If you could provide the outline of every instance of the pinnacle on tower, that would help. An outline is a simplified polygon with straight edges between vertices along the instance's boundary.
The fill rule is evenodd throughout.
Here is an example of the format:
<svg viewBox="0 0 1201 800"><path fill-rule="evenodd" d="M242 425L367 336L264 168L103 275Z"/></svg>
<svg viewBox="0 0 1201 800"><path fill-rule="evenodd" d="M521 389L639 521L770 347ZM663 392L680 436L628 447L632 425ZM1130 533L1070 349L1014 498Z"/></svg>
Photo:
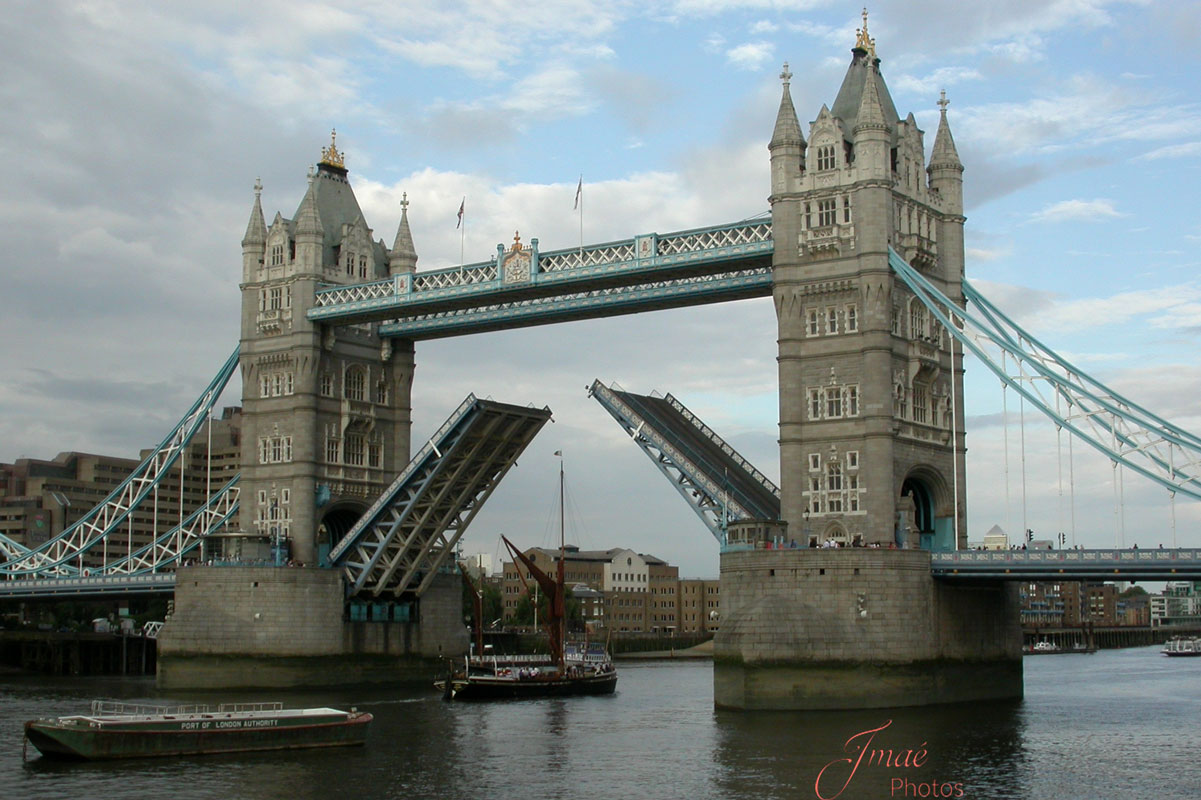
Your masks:
<svg viewBox="0 0 1201 800"><path fill-rule="evenodd" d="M941 93L938 103L940 107L940 119L932 150L929 169L944 167L958 168L962 171L962 163L958 155L948 123L946 108L949 103L944 89Z"/></svg>
<svg viewBox="0 0 1201 800"><path fill-rule="evenodd" d="M318 164L345 170L344 158L344 154L337 149L336 144L336 129L331 129L331 141L328 148L322 148L322 157Z"/></svg>
<svg viewBox="0 0 1201 800"><path fill-rule="evenodd" d="M774 130L769 146L769 150L783 145L798 145L803 148L805 141L790 94L790 80L792 76L786 61L780 76L783 83L782 97L779 108Z"/></svg>
<svg viewBox="0 0 1201 800"><path fill-rule="evenodd" d="M885 118L877 86L877 72L874 65L867 65L868 73L866 77L853 131L856 132L867 129L889 130L889 125Z"/></svg>
<svg viewBox="0 0 1201 800"><path fill-rule="evenodd" d="M852 51L861 50L864 54L869 55L873 59L877 59L875 48L875 40L868 35L868 12L865 6L862 12L863 23L862 28L856 30L857 37L855 46Z"/></svg>
<svg viewBox="0 0 1201 800"><path fill-rule="evenodd" d="M401 206L402 214L393 246L389 253L389 272L394 275L403 272L415 272L418 257L416 253L407 216L407 209L409 205L406 192L402 196Z"/></svg>
<svg viewBox="0 0 1201 800"><path fill-rule="evenodd" d="M254 245L264 245L266 241L266 228L261 203L262 184L260 179L256 179L254 187L255 197L254 203L246 231L242 243L243 248Z"/></svg>
<svg viewBox="0 0 1201 800"><path fill-rule="evenodd" d="M296 216L295 231L298 236L307 234L319 237L323 235L323 228L316 201L315 178L315 173L310 169L308 177L309 183L308 189Z"/></svg>

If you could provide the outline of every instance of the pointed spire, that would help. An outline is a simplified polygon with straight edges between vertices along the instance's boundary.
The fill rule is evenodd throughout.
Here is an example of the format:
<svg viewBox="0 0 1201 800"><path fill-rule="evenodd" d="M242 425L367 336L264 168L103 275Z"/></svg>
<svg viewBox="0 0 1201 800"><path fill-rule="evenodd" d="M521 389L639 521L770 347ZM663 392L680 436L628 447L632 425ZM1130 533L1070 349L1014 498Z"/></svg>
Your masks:
<svg viewBox="0 0 1201 800"><path fill-rule="evenodd" d="M308 174L309 187L297 213L295 230L298 237L307 234L318 236L323 236L323 229L316 201L315 174L311 167Z"/></svg>
<svg viewBox="0 0 1201 800"><path fill-rule="evenodd" d="M930 167L962 167L950 130L947 118L947 109L948 102L944 89L941 93L938 103L940 107L940 119L932 149Z"/></svg>
<svg viewBox="0 0 1201 800"><path fill-rule="evenodd" d="M874 38L870 37L868 31L868 12L865 6L862 12L863 23L862 28L856 30L857 37L855 46L853 50L860 50L871 57L872 59L876 59L875 42Z"/></svg>
<svg viewBox="0 0 1201 800"><path fill-rule="evenodd" d="M783 83L782 98L780 104L773 134L769 145L769 149L785 145L799 145L804 147L805 141L790 94L790 81L792 74L789 70L789 65L785 61L780 77Z"/></svg>
<svg viewBox="0 0 1201 800"><path fill-rule="evenodd" d="M266 227L261 202L262 183L260 179L256 179L254 187L255 197L254 203L246 231L242 243L243 247L254 245L265 245L266 239Z"/></svg>
<svg viewBox="0 0 1201 800"><path fill-rule="evenodd" d="M401 206L402 214L393 246L389 253L389 270L393 275L403 271L408 272L415 272L418 257L416 253L407 216L407 209L409 205L406 192L402 196Z"/></svg>
<svg viewBox="0 0 1201 800"><path fill-rule="evenodd" d="M862 130L871 129L888 130L889 127L884 114L877 85L878 74L874 66L868 65L862 94L853 131L857 133Z"/></svg>

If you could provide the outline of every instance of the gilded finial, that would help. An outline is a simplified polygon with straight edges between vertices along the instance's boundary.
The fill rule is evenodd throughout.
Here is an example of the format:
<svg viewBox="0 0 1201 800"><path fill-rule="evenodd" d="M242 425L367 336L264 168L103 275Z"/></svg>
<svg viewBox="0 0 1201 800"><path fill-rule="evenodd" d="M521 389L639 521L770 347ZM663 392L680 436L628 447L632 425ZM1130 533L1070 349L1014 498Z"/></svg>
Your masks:
<svg viewBox="0 0 1201 800"><path fill-rule="evenodd" d="M328 148L322 148L322 157L319 163L338 168L345 168L343 153L339 152L336 146L336 129L331 129L331 142Z"/></svg>
<svg viewBox="0 0 1201 800"><path fill-rule="evenodd" d="M515 231L514 242L512 249L513 252L521 251L523 248L522 244L520 240L520 236L519 231Z"/></svg>
<svg viewBox="0 0 1201 800"><path fill-rule="evenodd" d="M855 49L861 49L867 52L875 59L876 56L874 39L869 36L868 31L868 12L865 6L862 12L863 24L862 28L857 30L857 35Z"/></svg>
<svg viewBox="0 0 1201 800"><path fill-rule="evenodd" d="M944 117L946 113L946 108L949 104L949 100L947 100L945 90L940 90L940 99L937 103L940 107L941 113Z"/></svg>
<svg viewBox="0 0 1201 800"><path fill-rule="evenodd" d="M254 190L256 197L260 196L263 188L263 186L261 182L261 178L256 178L254 186Z"/></svg>
<svg viewBox="0 0 1201 800"><path fill-rule="evenodd" d="M407 199L407 191L402 194L402 200L400 204L402 208L402 213L407 213L407 207L409 206L409 202Z"/></svg>
<svg viewBox="0 0 1201 800"><path fill-rule="evenodd" d="M784 62L782 71L779 77L783 82L785 86L789 85L792 74L789 69L789 65L788 62Z"/></svg>

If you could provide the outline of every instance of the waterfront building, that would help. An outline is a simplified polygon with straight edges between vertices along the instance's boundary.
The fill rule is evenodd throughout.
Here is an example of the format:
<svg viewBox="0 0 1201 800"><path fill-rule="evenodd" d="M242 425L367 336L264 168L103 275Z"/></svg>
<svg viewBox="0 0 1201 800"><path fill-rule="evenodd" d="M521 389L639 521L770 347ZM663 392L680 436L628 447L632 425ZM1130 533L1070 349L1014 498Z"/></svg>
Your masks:
<svg viewBox="0 0 1201 800"><path fill-rule="evenodd" d="M1165 627L1178 626L1201 627L1201 581L1167 583L1162 594L1150 596L1149 605L1150 623L1152 627Z"/></svg>
<svg viewBox="0 0 1201 800"><path fill-rule="evenodd" d="M610 628L615 632L634 633L710 633L717 630L720 613L719 581L715 579L680 579L677 567L657 557L622 548L587 552L569 544L565 549L565 579L583 605L584 619L591 627ZM526 589L515 563L506 561L503 565L502 594L505 621L511 620ZM557 550L534 547L523 552L537 566L553 574L559 554Z"/></svg>
<svg viewBox="0 0 1201 800"><path fill-rule="evenodd" d="M1033 582L1021 585L1019 591L1021 623L1027 628L1079 627L1087 623L1097 627L1146 626L1151 624L1151 601L1147 595L1135 595L1123 597L1124 585L1095 582L1064 581L1060 582Z"/></svg>

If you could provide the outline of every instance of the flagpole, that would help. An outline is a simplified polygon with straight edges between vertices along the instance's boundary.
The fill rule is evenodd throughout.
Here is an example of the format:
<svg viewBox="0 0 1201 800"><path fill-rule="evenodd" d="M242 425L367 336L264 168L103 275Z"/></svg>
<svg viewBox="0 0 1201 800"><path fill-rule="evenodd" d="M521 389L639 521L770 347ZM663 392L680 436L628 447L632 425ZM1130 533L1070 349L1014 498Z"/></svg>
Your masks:
<svg viewBox="0 0 1201 800"><path fill-rule="evenodd" d="M583 266L584 259L583 256L583 207L582 184L582 175L581 173L577 191L577 202L579 213L580 258L580 265Z"/></svg>
<svg viewBox="0 0 1201 800"><path fill-rule="evenodd" d="M465 215L465 197L464 195L458 214L458 226L461 232L461 238L460 261L459 269L460 275L462 275L465 258L465 223L464 219Z"/></svg>

